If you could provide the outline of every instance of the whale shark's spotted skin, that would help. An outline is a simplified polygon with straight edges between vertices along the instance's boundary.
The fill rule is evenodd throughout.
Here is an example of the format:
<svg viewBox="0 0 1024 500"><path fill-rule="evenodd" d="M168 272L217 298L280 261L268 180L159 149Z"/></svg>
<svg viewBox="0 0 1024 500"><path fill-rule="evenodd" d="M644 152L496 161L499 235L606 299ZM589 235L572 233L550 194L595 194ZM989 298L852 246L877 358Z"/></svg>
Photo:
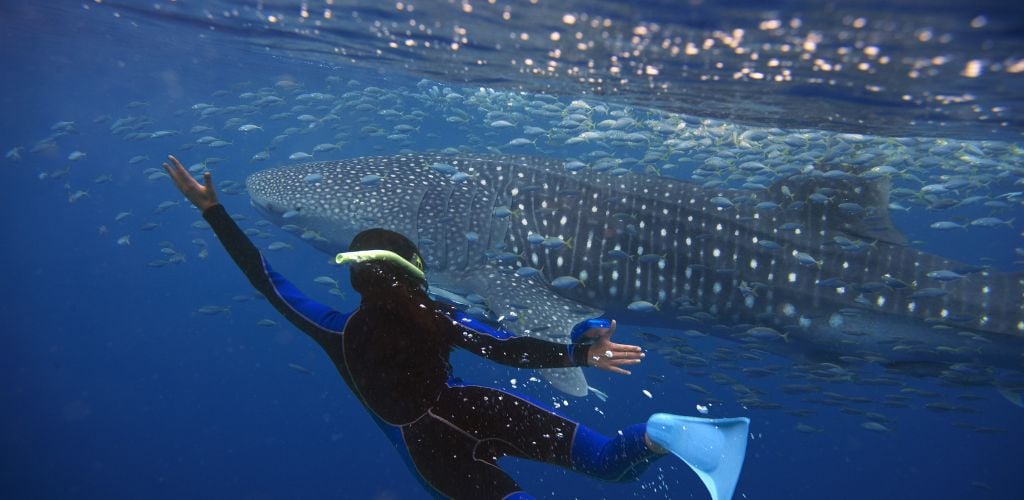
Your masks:
<svg viewBox="0 0 1024 500"><path fill-rule="evenodd" d="M370 226L398 230L418 243L426 259L431 282L444 282L482 296L491 310L507 317L535 317L532 326L556 329L547 336L564 341L565 322L605 311L670 327L682 321L736 338L757 324L774 328L799 342L758 338L776 352L812 349L838 353L875 348L877 355L896 360L909 352L928 358L976 358L983 351L994 351L992 364L1021 366L1021 345L1012 340L1010 352L979 340L977 332L1000 334L986 337L1019 338L1024 330L1024 280L1021 275L975 270L956 280L933 279L963 265L910 248L888 219L888 180L867 181L837 169L800 172L763 189L747 191L709 189L665 177L565 169L561 161L533 157L411 154L303 164L256 172L246 182L254 205L279 224L294 224L321 234L313 244L328 252L342 251L355 233ZM574 277L580 285L554 288L548 285L560 277ZM514 271L524 265L540 271L531 277L518 277ZM912 342L918 347L892 352L899 342ZM630 307L639 300L657 307ZM505 290L493 285L499 278Z"/></svg>

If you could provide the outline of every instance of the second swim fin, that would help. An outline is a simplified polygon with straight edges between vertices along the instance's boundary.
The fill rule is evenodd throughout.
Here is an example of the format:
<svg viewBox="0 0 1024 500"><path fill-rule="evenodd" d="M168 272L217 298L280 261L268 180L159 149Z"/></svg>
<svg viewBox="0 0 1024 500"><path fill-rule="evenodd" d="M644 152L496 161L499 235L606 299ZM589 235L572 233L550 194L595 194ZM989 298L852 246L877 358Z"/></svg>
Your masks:
<svg viewBox="0 0 1024 500"><path fill-rule="evenodd" d="M695 471L710 492L712 500L728 500L732 498L742 467L745 455L750 420L746 417L718 419L711 419L658 413L651 416L647 423L647 434L653 442L671 452L681 459Z"/></svg>

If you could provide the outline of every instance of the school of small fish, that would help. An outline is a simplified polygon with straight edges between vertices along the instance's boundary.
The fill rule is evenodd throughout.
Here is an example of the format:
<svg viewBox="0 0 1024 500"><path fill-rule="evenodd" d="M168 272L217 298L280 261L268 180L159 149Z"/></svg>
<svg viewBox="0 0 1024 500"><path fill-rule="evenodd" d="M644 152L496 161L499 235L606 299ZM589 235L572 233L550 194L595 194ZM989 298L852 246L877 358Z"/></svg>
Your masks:
<svg viewBox="0 0 1024 500"><path fill-rule="evenodd" d="M244 176L266 165L414 151L513 153L561 158L564 169L601 171L613 176L667 176L732 193L762 191L787 176L824 163L848 166L828 173L891 181L889 210L899 218L907 213L933 221L915 231L916 239L968 238L999 243L978 248L977 269L988 267L987 252L1015 252L1017 266L1024 263L1024 246L1018 216L1024 208L1024 148L1019 143L923 137L882 137L845 133L756 127L587 99L451 86L426 80L406 89L389 89L331 75L319 83L286 78L266 83L240 82L196 101L175 117L151 113L152 104L136 102L96 117L67 116L33 143L7 145L6 168L30 168L57 198L94 212L98 235L119 251L146 254L141 263L154 269L185 266L209 256L209 227L193 212L191 229L171 221L189 206L177 196L159 164L168 153L175 153L198 179L205 171L213 171L222 200L245 193ZM897 409L919 402L931 411L971 414L970 402L984 397L970 391L951 396L920 392L893 375L862 376L852 367L873 362L852 352L846 366L813 362L789 367L765 363L771 356L755 349L724 347L702 353L689 346L686 339L704 336L698 329L667 337L648 334L642 345L688 373L691 380L707 379L718 388L687 384L704 410L725 400L725 390L747 408L778 409L804 420L817 412L809 408L784 408L769 400L766 392L748 385L751 378L787 376L783 393L805 395L808 405L830 405L863 419L862 428L874 432L890 432L896 421L873 410L878 404ZM240 213L234 216L265 253L293 252L295 237L312 242L321 238L315 231L299 226L285 226L283 235L269 223ZM78 140L82 130L102 131L118 141L120 165L98 161L106 154ZM893 387L884 401L866 401L842 393L842 385L853 383ZM735 334L748 342L788 342L786 335L767 327L755 327ZM982 367L965 363L944 373L942 379L966 387ZM124 188L146 192L148 202L117 207L115 192ZM930 272L927 277L940 282L958 280L974 269L949 269ZM742 196L712 198L714 208L726 211L749 202ZM822 189L792 203L830 204L834 194ZM201 305L194 310L201 316L232 315L229 305ZM555 289L586 287L585 280L563 275L550 282ZM343 287L330 275L313 279L331 294L343 297ZM471 178L451 165L437 164L432 167L457 182ZM573 242L550 236L533 242L552 249L571 248ZM804 267L821 267L820 256L802 252L791 256ZM658 303L637 300L628 306L634 312L656 311ZM625 213L616 216L634 230L642 230L645 222ZM370 188L382 182L381 176L365 175L359 181ZM494 218L515 217L511 207L496 207ZM515 272L526 278L540 270L525 265ZM850 203L838 208L853 215L865 209ZM800 422L796 431L818 433L820 428ZM178 245L169 241L185 233L193 245ZM872 244L864 241L836 241L845 248ZM277 328L276 320L260 319L255 326ZM980 434L999 430L962 424ZM239 198L227 202L232 211L243 206ZM312 185L323 180L315 173L304 180ZM768 250L779 244L765 239L758 243ZM761 210L786 210L767 201ZM639 257L624 253L608 257L625 260ZM299 365L288 364L294 371L313 374ZM251 301L252 295L238 295L235 302ZM662 256L644 255L655 266ZM467 231L465 238L474 242L480 235ZM802 231L801 227L780 227L779 231ZM757 294L756 286L746 286L744 293ZM698 321L706 312L692 311Z"/></svg>

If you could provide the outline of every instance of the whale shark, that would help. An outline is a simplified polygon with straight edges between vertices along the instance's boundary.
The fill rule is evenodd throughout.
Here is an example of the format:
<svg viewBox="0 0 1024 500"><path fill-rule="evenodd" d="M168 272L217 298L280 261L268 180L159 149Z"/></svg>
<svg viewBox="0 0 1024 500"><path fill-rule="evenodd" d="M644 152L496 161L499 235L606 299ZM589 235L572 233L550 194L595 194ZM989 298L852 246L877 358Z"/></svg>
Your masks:
<svg viewBox="0 0 1024 500"><path fill-rule="evenodd" d="M253 206L274 224L311 236L303 240L330 254L344 251L355 233L374 226L398 231L417 243L426 261L428 283L437 297L460 305L516 334L566 343L576 322L603 315L619 318L620 323L700 331L797 360L843 364L848 355L916 373L923 371L962 383L993 383L996 370L1020 370L1024 357L1024 275L964 264L912 248L893 223L888 213L890 177L865 175L837 165L779 169L773 184L745 189L708 188L678 179L630 172L567 168L564 161L545 157L425 153L369 157L291 165L254 172L245 181ZM590 390L580 368L540 370L557 390L584 397Z"/></svg>

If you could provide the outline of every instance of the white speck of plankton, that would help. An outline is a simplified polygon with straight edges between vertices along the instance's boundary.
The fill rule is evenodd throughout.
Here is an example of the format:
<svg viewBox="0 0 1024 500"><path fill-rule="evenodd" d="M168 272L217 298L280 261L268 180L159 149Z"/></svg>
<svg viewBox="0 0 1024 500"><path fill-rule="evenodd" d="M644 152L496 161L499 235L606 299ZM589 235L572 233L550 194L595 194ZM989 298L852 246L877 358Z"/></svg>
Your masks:
<svg viewBox="0 0 1024 500"><path fill-rule="evenodd" d="M709 413L709 409L710 405L706 405L696 404L696 409L699 413L703 415L707 415Z"/></svg>
<svg viewBox="0 0 1024 500"><path fill-rule="evenodd" d="M652 394L648 390L644 389L642 391L645 396L649 398L653 398Z"/></svg>

